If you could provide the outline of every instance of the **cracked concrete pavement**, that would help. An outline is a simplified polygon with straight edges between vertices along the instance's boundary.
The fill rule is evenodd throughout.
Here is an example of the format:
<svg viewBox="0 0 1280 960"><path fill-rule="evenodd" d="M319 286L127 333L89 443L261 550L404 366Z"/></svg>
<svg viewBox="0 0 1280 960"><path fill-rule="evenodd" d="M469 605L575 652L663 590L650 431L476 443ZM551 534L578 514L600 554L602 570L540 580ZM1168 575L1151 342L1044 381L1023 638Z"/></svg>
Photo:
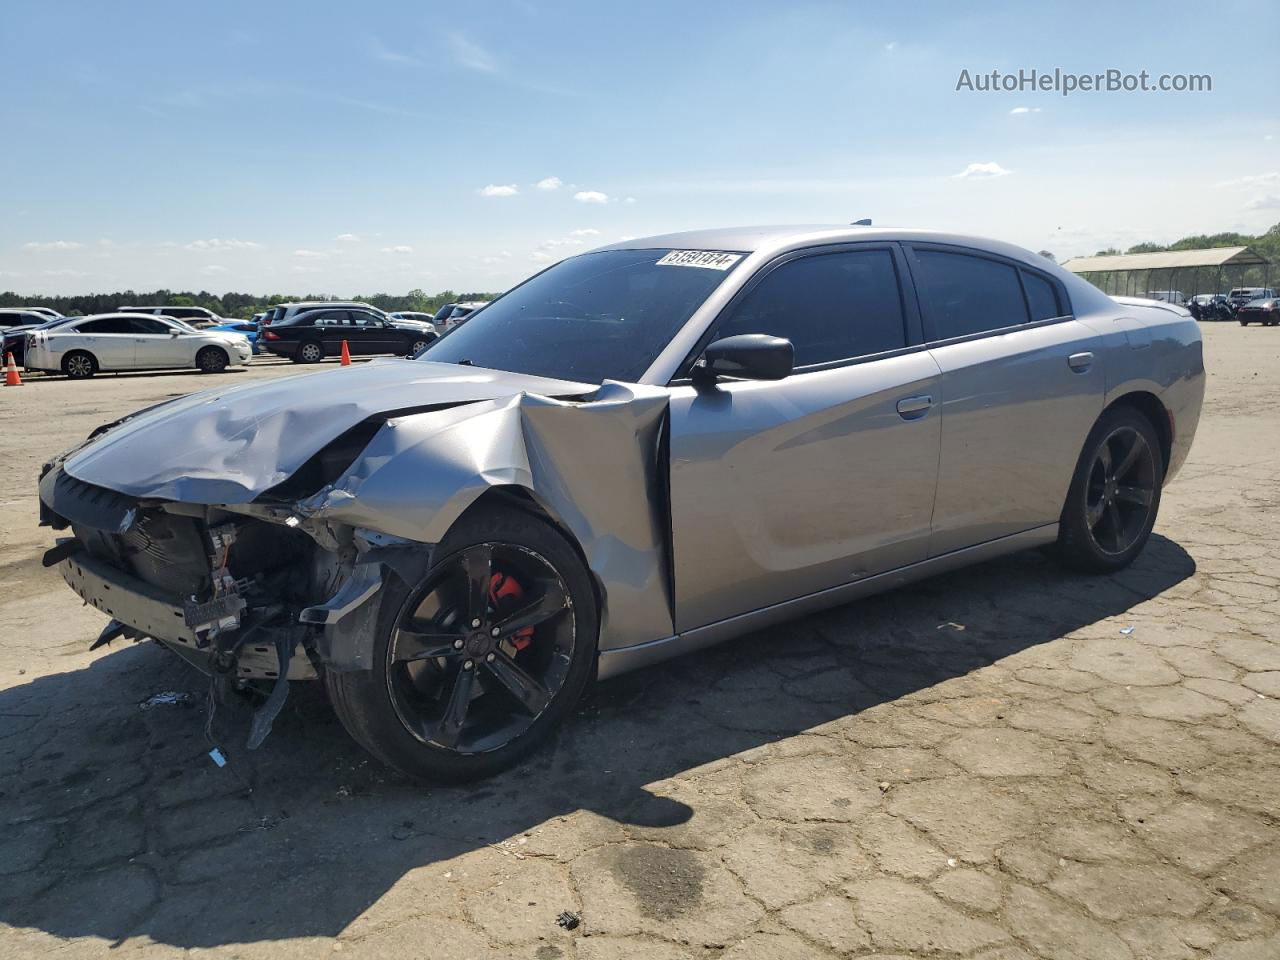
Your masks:
<svg viewBox="0 0 1280 960"><path fill-rule="evenodd" d="M0 576L0 957L314 957L319 955L594 960L705 958L925 957L1274 960L1280 953L1280 485L1280 330L1206 324L1207 403L1190 463L1167 491L1154 538L1132 569L1101 580L1065 573L1038 552L1005 559L802 620L597 687L552 748L513 772L466 788L418 789L366 757L350 742L315 689L297 688L264 748L245 754L243 717L221 711L213 727L232 760L220 770L205 755L203 682L174 658L150 643L86 652L103 621L38 564L49 534L36 528L34 484L38 463L107 418L210 382L195 375L123 376L75 384L53 379L0 393L0 531L6 545ZM190 705L138 706L162 690L193 693ZM224 377L238 381L296 371L270 362ZM564 910L583 918L573 931L555 923Z"/></svg>

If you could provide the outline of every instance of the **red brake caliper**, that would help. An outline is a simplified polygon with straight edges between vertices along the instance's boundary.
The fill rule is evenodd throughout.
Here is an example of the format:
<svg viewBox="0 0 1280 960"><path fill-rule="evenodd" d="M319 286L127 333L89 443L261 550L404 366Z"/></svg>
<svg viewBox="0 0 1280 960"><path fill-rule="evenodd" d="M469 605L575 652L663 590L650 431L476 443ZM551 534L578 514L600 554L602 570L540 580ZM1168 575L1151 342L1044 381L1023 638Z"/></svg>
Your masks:
<svg viewBox="0 0 1280 960"><path fill-rule="evenodd" d="M510 608L524 595L524 588L512 577L502 573L494 573L491 577L489 589L489 599L495 609L500 611L504 608ZM532 641L533 627L525 627L518 631L511 637L511 641L517 652L524 650Z"/></svg>

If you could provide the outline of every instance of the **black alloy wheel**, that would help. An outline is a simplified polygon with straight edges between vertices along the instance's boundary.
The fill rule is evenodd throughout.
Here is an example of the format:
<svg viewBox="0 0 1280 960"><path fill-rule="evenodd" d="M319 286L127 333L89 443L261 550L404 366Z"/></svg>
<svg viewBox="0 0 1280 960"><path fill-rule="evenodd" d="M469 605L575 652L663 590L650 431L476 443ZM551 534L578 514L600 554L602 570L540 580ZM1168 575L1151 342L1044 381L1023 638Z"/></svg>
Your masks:
<svg viewBox="0 0 1280 960"><path fill-rule="evenodd" d="M1093 540L1100 550L1111 555L1120 555L1133 546L1148 525L1153 506L1157 481L1155 458L1146 438L1132 426L1121 426L1114 430L1099 447L1090 473L1086 495L1087 520Z"/></svg>
<svg viewBox="0 0 1280 960"><path fill-rule="evenodd" d="M574 612L565 580L545 558L522 545L485 543L467 547L437 566L434 576L403 606L388 646L387 688L398 717L410 734L427 743L466 755L502 748L527 732L566 682L573 660L576 637Z"/></svg>

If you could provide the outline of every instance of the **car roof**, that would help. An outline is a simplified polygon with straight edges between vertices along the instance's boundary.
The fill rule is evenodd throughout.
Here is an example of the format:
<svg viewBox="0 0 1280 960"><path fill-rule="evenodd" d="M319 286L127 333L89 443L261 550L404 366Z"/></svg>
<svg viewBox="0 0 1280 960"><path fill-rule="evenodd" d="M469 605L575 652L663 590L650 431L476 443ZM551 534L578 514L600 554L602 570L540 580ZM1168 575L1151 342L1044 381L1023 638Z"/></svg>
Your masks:
<svg viewBox="0 0 1280 960"><path fill-rule="evenodd" d="M1043 259L1023 248L993 239L931 230L849 225L773 225L734 227L681 232L624 240L598 249L606 250L667 248L672 249L713 250L769 254L781 253L791 249L834 243L858 241L909 241L960 245L1025 260L1029 257L1034 261Z"/></svg>

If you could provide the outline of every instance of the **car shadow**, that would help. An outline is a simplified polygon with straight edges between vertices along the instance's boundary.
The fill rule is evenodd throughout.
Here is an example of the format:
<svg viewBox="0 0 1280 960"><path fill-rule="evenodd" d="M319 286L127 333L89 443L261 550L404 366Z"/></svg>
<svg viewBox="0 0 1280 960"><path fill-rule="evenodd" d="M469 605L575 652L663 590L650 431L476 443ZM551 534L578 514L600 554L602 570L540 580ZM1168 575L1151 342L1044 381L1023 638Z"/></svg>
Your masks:
<svg viewBox="0 0 1280 960"><path fill-rule="evenodd" d="M183 948L338 934L414 870L414 896L443 896L454 858L487 846L503 856L522 849L544 855L581 849L582 838L557 818L589 810L601 831L652 836L705 823L716 814L663 794L661 781L824 724L857 725L861 712L971 672L1131 609L1192 576L1196 564L1178 544L1155 535L1134 567L1110 578L1066 574L1039 551L1008 557L753 634L733 642L597 685L555 742L521 767L487 781L463 787L416 787L370 758L348 739L315 685L297 685L267 744L252 754L242 750L245 710L220 707L212 725L231 761L220 769L207 756L203 681L171 655L152 644L116 648L81 670L42 677L0 692L0 801L5 827L0 846L0 922L65 937L146 938ZM161 691L190 695L189 702L139 706Z"/></svg>

